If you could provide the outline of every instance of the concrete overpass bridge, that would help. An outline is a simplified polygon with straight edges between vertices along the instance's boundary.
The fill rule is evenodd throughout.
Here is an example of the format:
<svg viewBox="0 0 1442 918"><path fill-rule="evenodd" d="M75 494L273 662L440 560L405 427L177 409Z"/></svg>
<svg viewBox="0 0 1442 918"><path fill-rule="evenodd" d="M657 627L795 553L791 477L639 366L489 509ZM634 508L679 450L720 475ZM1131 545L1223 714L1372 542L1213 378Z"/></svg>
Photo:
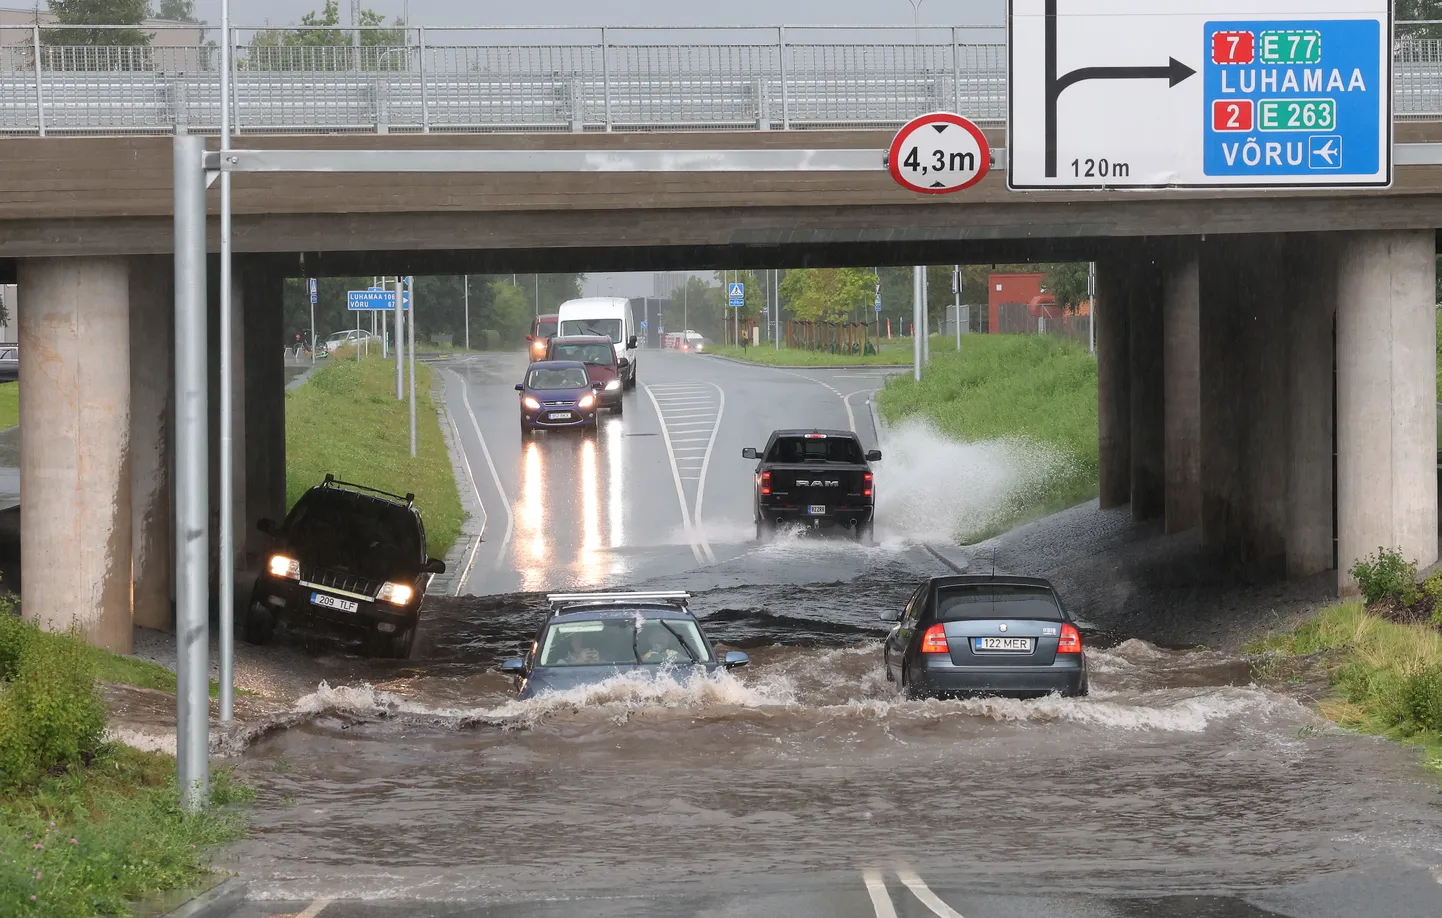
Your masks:
<svg viewBox="0 0 1442 918"><path fill-rule="evenodd" d="M235 364L246 376L236 387L236 544L243 552L259 518L284 511L281 285L287 276L933 263L1089 259L1099 263L1102 505L1129 505L1137 519L1164 517L1169 532L1200 527L1207 542L1237 559L1300 576L1338 568L1382 544L1429 565L1437 556L1434 292L1438 228L1442 226L1442 169L1420 144L1442 142L1442 126L1423 111L1397 124L1397 180L1385 191L1311 192L1010 193L999 172L966 193L933 200L896 188L879 164L893 124L935 104L892 90L894 108L848 124L800 119L788 89L781 123L667 123L662 131L618 119L617 95L607 95L610 121L563 130L513 123L455 124L445 133L426 120L406 134L311 124L237 138L237 147L340 149L867 149L877 151L876 172L648 174L247 174L234 177ZM19 282L22 395L22 597L28 616L63 627L77 614L99 644L128 647L131 623L168 626L172 547L169 479L173 368L171 141L160 133L198 127L178 118L135 126L92 123L61 137L54 118L7 141L0 162L0 275ZM160 76L120 70L71 72L66 78L100 93ZM950 104L962 100L962 41L947 43ZM344 75L316 70L294 81L390 80L400 75L383 68ZM602 48L602 91L615 93L614 46ZM775 64L794 80L795 46L778 46ZM422 40L396 56L430 61L436 49ZM291 75L259 69L246 78L286 87ZM41 47L40 93L59 86ZM410 74L427 91L446 82L432 70ZM1006 145L998 125L989 131L994 147ZM1399 76L1399 89L1432 84Z"/></svg>

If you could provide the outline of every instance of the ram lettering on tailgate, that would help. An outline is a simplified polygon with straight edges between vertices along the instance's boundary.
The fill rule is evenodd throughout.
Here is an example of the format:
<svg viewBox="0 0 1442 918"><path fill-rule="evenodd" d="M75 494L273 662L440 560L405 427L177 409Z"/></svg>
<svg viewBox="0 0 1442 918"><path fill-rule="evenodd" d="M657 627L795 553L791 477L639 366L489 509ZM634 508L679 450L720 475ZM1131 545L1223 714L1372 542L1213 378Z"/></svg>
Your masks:
<svg viewBox="0 0 1442 918"><path fill-rule="evenodd" d="M795 485L806 487L839 487L842 483L838 480L810 480L798 479Z"/></svg>

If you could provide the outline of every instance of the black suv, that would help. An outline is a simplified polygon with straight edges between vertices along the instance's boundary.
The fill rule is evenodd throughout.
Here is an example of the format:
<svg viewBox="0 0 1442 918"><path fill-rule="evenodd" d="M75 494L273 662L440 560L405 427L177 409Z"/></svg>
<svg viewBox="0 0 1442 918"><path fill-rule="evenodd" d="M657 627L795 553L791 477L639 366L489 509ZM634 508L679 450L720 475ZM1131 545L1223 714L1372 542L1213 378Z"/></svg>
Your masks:
<svg viewBox="0 0 1442 918"><path fill-rule="evenodd" d="M363 632L371 655L408 658L417 628L419 610L432 575L446 571L444 561L428 558L424 525L409 493L403 497L327 477L321 485L312 488L297 502L281 525L262 519L257 527L275 541L254 587L246 619L245 635L251 643L267 644L277 623L325 623Z"/></svg>

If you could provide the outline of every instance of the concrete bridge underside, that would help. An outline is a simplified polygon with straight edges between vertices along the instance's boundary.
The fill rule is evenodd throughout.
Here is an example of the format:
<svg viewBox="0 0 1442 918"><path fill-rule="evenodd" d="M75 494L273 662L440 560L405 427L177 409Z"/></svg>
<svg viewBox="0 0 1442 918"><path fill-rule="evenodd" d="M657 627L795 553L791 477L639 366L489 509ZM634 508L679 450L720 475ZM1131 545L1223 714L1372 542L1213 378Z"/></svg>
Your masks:
<svg viewBox="0 0 1442 918"><path fill-rule="evenodd" d="M1300 576L1338 569L1379 546L1395 547L1424 566L1437 560L1434 261L1442 218L1442 167L1404 167L1386 193L1010 195L997 173L971 194L924 200L893 187L885 173L525 176L248 175L236 178L235 364L245 371L236 388L235 546L241 555L258 551L254 523L285 512L281 286L287 276L933 263L1087 259L1099 261L1098 336L1102 504L1128 505L1137 519L1163 518L1170 533L1199 527L1205 542L1239 562ZM132 623L169 628L173 552L170 473L174 367L169 138L11 140L15 154L0 165L0 273L20 284L23 614L52 627L80 626L99 644L128 649ZM882 149L889 137L862 132L757 134L265 138L266 147L490 146L732 148L761 145ZM1398 125L1398 141L1442 139L1442 126ZM215 329L219 272L211 270L211 330ZM219 356L211 343L212 400Z"/></svg>

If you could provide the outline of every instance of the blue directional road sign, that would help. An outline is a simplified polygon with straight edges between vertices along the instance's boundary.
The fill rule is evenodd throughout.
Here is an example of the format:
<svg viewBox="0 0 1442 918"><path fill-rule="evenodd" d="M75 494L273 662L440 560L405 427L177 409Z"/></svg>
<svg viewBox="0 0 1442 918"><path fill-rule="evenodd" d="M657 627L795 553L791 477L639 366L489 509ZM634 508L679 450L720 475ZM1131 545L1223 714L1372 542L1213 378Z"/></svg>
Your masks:
<svg viewBox="0 0 1442 918"><path fill-rule="evenodd" d="M728 296L729 306L735 308L741 308L744 304L744 283L737 282L733 282L728 285Z"/></svg>
<svg viewBox="0 0 1442 918"><path fill-rule="evenodd" d="M318 301L318 295L317 280L311 277L308 284L310 301L311 305L316 305Z"/></svg>
<svg viewBox="0 0 1442 918"><path fill-rule="evenodd" d="M1372 178L1385 185L1388 169L1383 150L1390 113L1390 99L1382 69L1392 62L1382 59L1382 25L1375 19L1291 19L1278 21L1208 21L1204 30L1204 170L1208 176L1274 179L1277 184L1302 184Z"/></svg>
<svg viewBox="0 0 1442 918"><path fill-rule="evenodd" d="M643 320L640 323L640 327L643 331L647 329L647 322Z"/></svg>
<svg viewBox="0 0 1442 918"><path fill-rule="evenodd" d="M882 298L880 293L878 292L875 297L875 311L879 313L882 311Z"/></svg>
<svg viewBox="0 0 1442 918"><path fill-rule="evenodd" d="M393 310L395 306L395 298L396 294L392 291L380 290L352 290L347 292L347 308L352 311L381 310ZM402 292L402 308L408 310L410 305L408 293Z"/></svg>

